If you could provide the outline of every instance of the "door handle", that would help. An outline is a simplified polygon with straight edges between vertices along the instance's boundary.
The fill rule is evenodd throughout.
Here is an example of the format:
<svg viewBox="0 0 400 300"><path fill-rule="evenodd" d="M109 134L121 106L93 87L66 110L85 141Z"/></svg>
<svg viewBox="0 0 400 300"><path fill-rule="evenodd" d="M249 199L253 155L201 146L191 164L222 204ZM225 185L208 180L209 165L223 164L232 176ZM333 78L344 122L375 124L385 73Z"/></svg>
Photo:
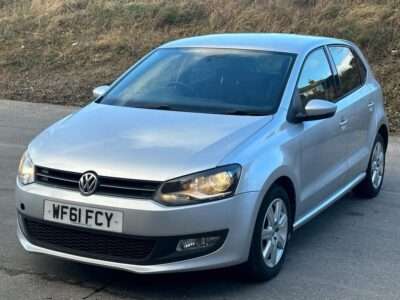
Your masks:
<svg viewBox="0 0 400 300"><path fill-rule="evenodd" d="M346 119L344 119L340 121L339 124L342 129L343 129L347 126L348 122L348 120Z"/></svg>
<svg viewBox="0 0 400 300"><path fill-rule="evenodd" d="M373 111L374 109L375 103L372 101L371 100L368 104L368 107L370 111Z"/></svg>

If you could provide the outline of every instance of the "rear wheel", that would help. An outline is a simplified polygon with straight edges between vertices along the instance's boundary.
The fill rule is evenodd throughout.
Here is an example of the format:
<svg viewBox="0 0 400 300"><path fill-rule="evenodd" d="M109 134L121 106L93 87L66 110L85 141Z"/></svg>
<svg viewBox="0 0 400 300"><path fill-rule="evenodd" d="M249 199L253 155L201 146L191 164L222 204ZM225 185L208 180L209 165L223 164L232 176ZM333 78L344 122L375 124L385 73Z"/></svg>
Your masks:
<svg viewBox="0 0 400 300"><path fill-rule="evenodd" d="M290 234L291 226L291 219L288 193L281 186L273 186L267 194L261 206L256 222L248 261L244 266L246 271L254 280L263 281L271 279L278 274L285 260L287 246Z"/></svg>
<svg viewBox="0 0 400 300"><path fill-rule="evenodd" d="M366 176L363 180L355 189L356 194L362 197L367 198L372 198L378 195L380 191L383 182L385 167L385 156L386 152L384 138L379 134L378 134L375 141L369 162Z"/></svg>

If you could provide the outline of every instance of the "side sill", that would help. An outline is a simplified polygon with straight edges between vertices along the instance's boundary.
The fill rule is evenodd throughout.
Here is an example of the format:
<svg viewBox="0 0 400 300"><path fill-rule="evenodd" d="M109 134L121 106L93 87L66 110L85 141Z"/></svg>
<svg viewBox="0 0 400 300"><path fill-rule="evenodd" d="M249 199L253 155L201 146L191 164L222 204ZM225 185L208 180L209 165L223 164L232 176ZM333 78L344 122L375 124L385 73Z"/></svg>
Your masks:
<svg viewBox="0 0 400 300"><path fill-rule="evenodd" d="M363 180L367 173L363 172L336 193L334 194L330 197L324 202L312 210L294 223L293 228L295 230L299 229L301 227L330 206L338 200L340 199L348 192L359 183Z"/></svg>

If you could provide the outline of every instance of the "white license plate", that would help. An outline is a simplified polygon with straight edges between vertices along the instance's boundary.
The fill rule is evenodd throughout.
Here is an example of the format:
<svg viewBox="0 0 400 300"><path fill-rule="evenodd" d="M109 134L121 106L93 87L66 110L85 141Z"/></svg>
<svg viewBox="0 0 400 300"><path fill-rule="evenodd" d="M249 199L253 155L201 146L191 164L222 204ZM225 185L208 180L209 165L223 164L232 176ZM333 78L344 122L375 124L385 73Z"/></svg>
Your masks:
<svg viewBox="0 0 400 300"><path fill-rule="evenodd" d="M123 213L119 211L114 211L95 208L73 205L55 202L53 201L45 200L44 205L44 219L50 221L65 224L108 231L117 232L122 232L123 220Z"/></svg>

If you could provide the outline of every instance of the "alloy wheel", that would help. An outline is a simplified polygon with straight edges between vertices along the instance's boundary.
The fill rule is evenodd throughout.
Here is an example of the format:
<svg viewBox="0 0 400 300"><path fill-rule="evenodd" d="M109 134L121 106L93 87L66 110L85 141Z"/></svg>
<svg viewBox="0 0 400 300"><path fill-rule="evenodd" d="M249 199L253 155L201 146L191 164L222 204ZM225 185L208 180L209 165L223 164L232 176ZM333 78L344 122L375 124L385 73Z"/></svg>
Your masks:
<svg viewBox="0 0 400 300"><path fill-rule="evenodd" d="M284 253L287 240L288 236L288 217L287 208L285 203L282 199L278 198L272 201L269 206L264 217L262 230L261 233L261 248L263 257L266 265L271 268L275 267L280 261Z"/></svg>
<svg viewBox="0 0 400 300"><path fill-rule="evenodd" d="M383 146L379 141L375 145L372 156L371 165L371 182L374 188L374 189L378 189L382 183L384 171L385 156Z"/></svg>

